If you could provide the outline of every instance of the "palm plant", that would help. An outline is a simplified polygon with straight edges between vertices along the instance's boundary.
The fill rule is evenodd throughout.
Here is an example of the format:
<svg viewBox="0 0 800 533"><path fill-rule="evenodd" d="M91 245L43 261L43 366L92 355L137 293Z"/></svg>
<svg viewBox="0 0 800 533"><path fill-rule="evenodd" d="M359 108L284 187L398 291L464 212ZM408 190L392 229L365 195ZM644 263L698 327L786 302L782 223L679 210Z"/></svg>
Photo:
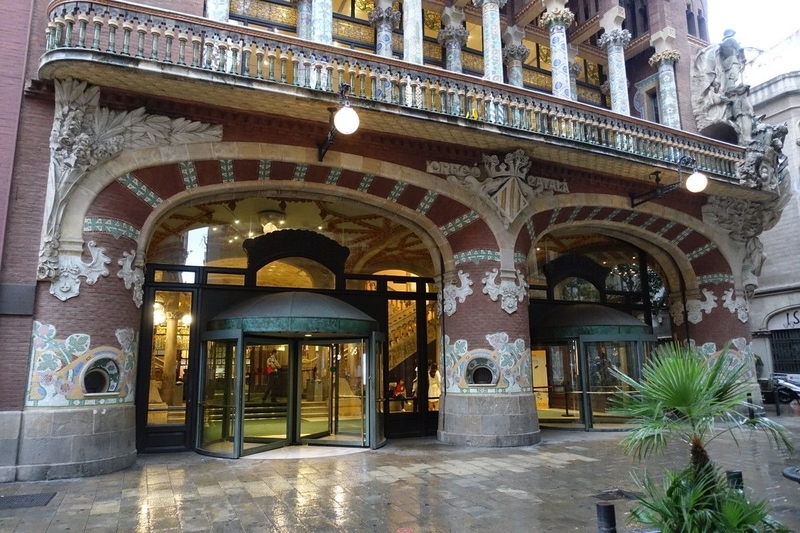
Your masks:
<svg viewBox="0 0 800 533"><path fill-rule="evenodd" d="M615 398L613 411L631 418L635 428L622 439L621 444L626 452L641 460L664 449L671 439L690 444L689 464L685 470L666 474L663 494L649 478L640 483L646 494L633 516L641 522L659 526L665 532L720 531L706 528L702 524L731 520L742 522L742 529L733 528L729 531L781 531L780 527L769 521L764 503L733 496L722 474L710 460L707 449L710 442L724 434L731 434L736 442L736 432L748 428L763 431L771 442L790 450L794 448L785 429L768 418L750 418L744 414L748 411L748 386L744 378L745 366L729 360L726 350L712 363L692 346L674 343L660 346L643 368L641 380L636 380L614 369L614 376L630 388L630 392L618 394Z"/></svg>

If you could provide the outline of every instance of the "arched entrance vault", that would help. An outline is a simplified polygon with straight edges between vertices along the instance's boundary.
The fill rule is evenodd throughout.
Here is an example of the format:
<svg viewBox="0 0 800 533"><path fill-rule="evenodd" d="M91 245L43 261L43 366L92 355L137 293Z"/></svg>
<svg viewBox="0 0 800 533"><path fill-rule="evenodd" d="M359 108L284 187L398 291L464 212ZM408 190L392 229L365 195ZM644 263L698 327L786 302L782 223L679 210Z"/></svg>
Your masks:
<svg viewBox="0 0 800 533"><path fill-rule="evenodd" d="M79 256L83 251L84 220L95 200L108 186L124 177L142 170L165 165L206 161L264 161L274 164L289 164L305 168L324 168L326 172L350 171L372 179L382 178L393 181L400 194L406 187L416 187L425 191L425 206L402 206L387 190L385 195L370 194L368 183L351 188L330 184L325 180L321 183L313 183L295 178L273 181L269 179L242 183L224 181L209 185L193 186L164 198L141 226L138 253L142 249L155 224L173 208L183 203L211 196L256 191L272 191L291 194L301 197L334 193L375 206L413 229L432 248L440 251L444 271L453 271L455 267L447 237L440 228L446 224L432 221L427 214L431 204L439 199L448 201L453 220L471 212L496 235L504 234L502 222L489 206L475 201L471 193L464 188L427 173L400 165L343 153L329 152L324 163L317 162L317 149L284 145L234 142L175 145L164 148L151 148L124 151L81 177L81 187L71 189L77 192L67 199L61 219L61 252ZM440 261L433 260L438 270Z"/></svg>
<svg viewBox="0 0 800 533"><path fill-rule="evenodd" d="M742 264L743 252L729 238L714 227L697 218L652 202L631 209L629 198L619 196L577 193L537 198L527 210L530 221L517 220L511 228L529 232L532 243L530 254L535 254L536 242L554 231L587 232L612 232L614 237L636 246L657 259L671 283L679 280L678 271L683 278L687 290L699 290L701 274L721 275L731 279L737 287L742 287L741 270L732 266ZM720 253L726 267L720 272L698 272L696 261L700 253L708 253L709 249Z"/></svg>

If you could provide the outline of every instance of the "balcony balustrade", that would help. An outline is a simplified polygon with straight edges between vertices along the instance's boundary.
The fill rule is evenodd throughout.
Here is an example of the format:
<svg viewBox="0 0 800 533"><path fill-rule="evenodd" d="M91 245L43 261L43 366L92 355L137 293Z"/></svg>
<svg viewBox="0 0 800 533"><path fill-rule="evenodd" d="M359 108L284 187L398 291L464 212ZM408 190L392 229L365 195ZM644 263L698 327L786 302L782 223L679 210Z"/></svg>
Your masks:
<svg viewBox="0 0 800 533"><path fill-rule="evenodd" d="M485 81L479 78L333 46L327 46L268 31L229 24L119 1L55 1L50 2L45 51L40 61L40 72L44 78L58 70L53 66L65 58L58 54L69 50L71 61L80 60L141 69L144 75L158 70L147 66L156 64L178 66L169 73L183 73L190 82L193 72L215 73L215 82L254 88L258 83L303 89L295 94L333 102L342 83L350 84L353 107L402 109L405 114L422 119L458 118L461 126L499 130L514 134L534 134L546 142L631 159L648 165L672 168L682 154L696 159L699 169L715 177L716 181L738 184L735 165L744 159L744 149L599 108L528 90Z"/></svg>

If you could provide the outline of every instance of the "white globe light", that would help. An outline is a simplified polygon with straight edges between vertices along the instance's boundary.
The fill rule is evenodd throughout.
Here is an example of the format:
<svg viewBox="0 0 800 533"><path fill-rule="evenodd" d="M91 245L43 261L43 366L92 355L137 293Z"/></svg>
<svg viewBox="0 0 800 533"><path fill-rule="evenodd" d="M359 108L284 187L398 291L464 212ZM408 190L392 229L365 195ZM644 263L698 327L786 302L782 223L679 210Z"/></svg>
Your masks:
<svg viewBox="0 0 800 533"><path fill-rule="evenodd" d="M695 193L702 192L706 188L708 184L708 180L706 176L702 173L696 171L687 178L686 183L686 188L691 192Z"/></svg>
<svg viewBox="0 0 800 533"><path fill-rule="evenodd" d="M334 114L334 126L338 132L347 135L354 133L358 129L360 121L358 116L354 109L352 109L349 105L345 105Z"/></svg>

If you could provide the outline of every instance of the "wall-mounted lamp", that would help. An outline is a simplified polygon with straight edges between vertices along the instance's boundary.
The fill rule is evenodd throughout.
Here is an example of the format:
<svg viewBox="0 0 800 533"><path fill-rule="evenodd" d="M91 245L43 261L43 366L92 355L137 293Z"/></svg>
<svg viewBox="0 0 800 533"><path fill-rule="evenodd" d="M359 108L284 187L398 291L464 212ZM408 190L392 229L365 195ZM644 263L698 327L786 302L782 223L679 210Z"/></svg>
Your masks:
<svg viewBox="0 0 800 533"><path fill-rule="evenodd" d="M345 83L341 83L339 93L339 108L328 108L331 115L331 127L325 140L318 144L318 161L322 161L329 148L333 143L337 132L347 135L354 133L358 128L360 123L359 118L356 112L351 106L347 95L350 89L350 85Z"/></svg>
<svg viewBox="0 0 800 533"><path fill-rule="evenodd" d="M697 164L695 159L687 155L683 155L677 160L678 181L668 185L661 185L660 175L661 171L655 171L650 174L653 178L657 188L639 195L630 194L632 208L652 200L661 198L668 193L680 188L683 183L682 172L684 167L692 167L692 174L688 176L685 185L687 190L693 193L701 192L707 187L708 181L707 177L702 173L697 170Z"/></svg>

